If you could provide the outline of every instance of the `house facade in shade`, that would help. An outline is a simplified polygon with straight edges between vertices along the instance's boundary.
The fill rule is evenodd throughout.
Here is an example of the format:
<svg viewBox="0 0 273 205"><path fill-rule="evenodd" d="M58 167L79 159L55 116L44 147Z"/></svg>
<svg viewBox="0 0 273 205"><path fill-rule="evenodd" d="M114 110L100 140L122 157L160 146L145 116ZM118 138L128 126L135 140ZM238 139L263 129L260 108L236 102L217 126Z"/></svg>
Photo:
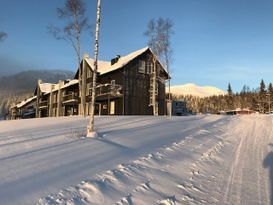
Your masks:
<svg viewBox="0 0 273 205"><path fill-rule="evenodd" d="M98 71L96 97L95 113L103 115L153 115L153 106L155 106L159 115L162 115L166 113L165 93L165 82L169 76L164 68L150 49L147 47L122 57L118 55L109 62L101 61L98 62ZM80 97L79 112L81 115L90 114L92 86L93 68L94 61L87 56L84 56L81 67L76 71L75 79L79 79ZM153 104L153 87L155 85L155 101Z"/></svg>
<svg viewBox="0 0 273 205"><path fill-rule="evenodd" d="M54 84L50 83L44 83L40 80L39 80L34 94L37 96L36 101L36 117L56 117L61 116L78 115L78 79L73 80L66 80L64 81L60 80L59 83Z"/></svg>
<svg viewBox="0 0 273 205"><path fill-rule="evenodd" d="M36 96L34 96L24 100L16 105L12 107L11 106L10 113L10 119L24 119L33 118L37 115L35 115L36 111Z"/></svg>
<svg viewBox="0 0 273 205"><path fill-rule="evenodd" d="M165 90L165 83L169 76L167 72L153 53L150 48L146 47L123 57L118 55L109 62L103 61L98 61L98 68L96 94L95 114L100 115L162 115L166 113ZM94 62L88 55L84 55L80 66L77 70L73 80L64 81L60 81L54 84L50 83L44 83L39 79L34 94L36 96L35 117L51 117L75 115L89 115L91 111L92 83Z"/></svg>

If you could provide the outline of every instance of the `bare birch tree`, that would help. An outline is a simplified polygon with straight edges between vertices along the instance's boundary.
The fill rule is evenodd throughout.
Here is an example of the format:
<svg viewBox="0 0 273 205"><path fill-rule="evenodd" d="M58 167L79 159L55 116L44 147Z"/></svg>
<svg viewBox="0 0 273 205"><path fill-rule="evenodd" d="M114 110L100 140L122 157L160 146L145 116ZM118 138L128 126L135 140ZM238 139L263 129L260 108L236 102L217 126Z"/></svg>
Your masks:
<svg viewBox="0 0 273 205"><path fill-rule="evenodd" d="M71 44L76 53L78 66L79 70L79 90L82 90L81 85L81 71L80 67L81 61L81 36L82 32L87 31L91 31L91 27L88 22L88 19L85 14L86 10L86 8L85 3L81 0L66 0L65 4L63 8L57 8L57 14L59 18L60 19L65 21L66 22L65 26L61 28L50 25L48 28L49 32L58 40L64 40ZM84 109L83 107L80 109Z"/></svg>
<svg viewBox="0 0 273 205"><path fill-rule="evenodd" d="M81 58L81 34L82 32L90 29L90 25L88 24L88 20L86 16L85 15L86 8L85 3L81 0L66 0L65 4L63 8L57 8L57 14L60 19L65 21L66 22L65 26L61 28L50 25L48 28L49 32L58 40L64 40L70 43L75 51L77 56L78 63L80 64Z"/></svg>
<svg viewBox="0 0 273 205"><path fill-rule="evenodd" d="M7 33L3 32L0 32L0 42L5 40L7 37Z"/></svg>
<svg viewBox="0 0 273 205"><path fill-rule="evenodd" d="M174 33L172 27L173 29L173 23L170 19L166 18L166 19L160 17L157 19L151 19L148 23L147 29L144 34L148 39L147 45L151 48L153 52L157 57L163 64L167 70L167 71L170 76L170 64L172 60L172 50L170 42L171 35ZM170 77L168 80L169 94L168 98L169 102L171 100L170 91ZM154 59L154 69L156 69L156 59ZM153 96L153 101L155 101L155 96ZM154 84L153 88L154 90L156 86ZM155 95L155 91L153 91L153 95ZM154 114L156 112L154 107Z"/></svg>
<svg viewBox="0 0 273 205"><path fill-rule="evenodd" d="M97 5L97 16L96 25L95 38L94 57L94 68L93 77L92 90L91 109L90 122L87 131L87 137L94 137L97 135L95 131L94 130L94 115L95 107L96 89L96 83L97 75L98 63L99 43L99 31L101 19L101 14L100 16L101 10L101 0L98 0Z"/></svg>

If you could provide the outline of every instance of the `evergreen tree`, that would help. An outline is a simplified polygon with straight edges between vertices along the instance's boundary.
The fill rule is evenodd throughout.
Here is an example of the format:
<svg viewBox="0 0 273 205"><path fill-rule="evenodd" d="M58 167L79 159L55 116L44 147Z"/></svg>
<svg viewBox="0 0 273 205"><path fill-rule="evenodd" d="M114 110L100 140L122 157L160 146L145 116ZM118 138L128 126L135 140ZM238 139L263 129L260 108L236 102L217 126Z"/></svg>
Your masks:
<svg viewBox="0 0 273 205"><path fill-rule="evenodd" d="M229 96L232 96L233 94L232 87L231 89L231 84L229 82L227 91Z"/></svg>
<svg viewBox="0 0 273 205"><path fill-rule="evenodd" d="M227 97L226 101L227 99L227 108L230 109L234 109L234 104L233 93L230 82L228 85L227 93L228 91Z"/></svg>
<svg viewBox="0 0 273 205"><path fill-rule="evenodd" d="M268 90L268 109L270 113L272 109L272 102L271 104L273 97L273 87L272 83L269 83Z"/></svg>
<svg viewBox="0 0 273 205"><path fill-rule="evenodd" d="M266 90L264 80L262 79L260 83L259 92L259 109L261 113L265 113L265 108L266 94Z"/></svg>
<svg viewBox="0 0 273 205"><path fill-rule="evenodd" d="M268 93L272 96L273 96L273 87L272 83L269 83L268 89Z"/></svg>
<svg viewBox="0 0 273 205"><path fill-rule="evenodd" d="M260 95L264 95L266 92L264 80L262 79L260 83L260 86L259 91Z"/></svg>

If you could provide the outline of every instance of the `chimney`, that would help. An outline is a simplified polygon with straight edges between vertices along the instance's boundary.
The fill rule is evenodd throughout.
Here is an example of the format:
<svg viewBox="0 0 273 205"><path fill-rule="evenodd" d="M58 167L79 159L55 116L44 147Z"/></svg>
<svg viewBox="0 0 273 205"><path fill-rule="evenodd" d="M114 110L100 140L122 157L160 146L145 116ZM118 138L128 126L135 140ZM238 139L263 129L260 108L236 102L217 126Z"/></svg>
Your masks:
<svg viewBox="0 0 273 205"><path fill-rule="evenodd" d="M38 79L38 85L42 84L43 83L41 79Z"/></svg>
<svg viewBox="0 0 273 205"><path fill-rule="evenodd" d="M83 58L86 59L84 58L89 58L89 57L88 53L84 53Z"/></svg>
<svg viewBox="0 0 273 205"><path fill-rule="evenodd" d="M118 54L115 58L111 59L111 65L113 65L118 62L118 61L121 56L119 55Z"/></svg>

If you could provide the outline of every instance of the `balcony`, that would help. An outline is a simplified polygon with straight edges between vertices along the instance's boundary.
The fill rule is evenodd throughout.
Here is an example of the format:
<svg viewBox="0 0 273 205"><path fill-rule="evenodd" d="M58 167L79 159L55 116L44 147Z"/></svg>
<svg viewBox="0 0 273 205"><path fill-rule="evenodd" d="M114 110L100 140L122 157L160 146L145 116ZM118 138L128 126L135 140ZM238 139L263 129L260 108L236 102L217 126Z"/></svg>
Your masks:
<svg viewBox="0 0 273 205"><path fill-rule="evenodd" d="M63 99L63 104L73 104L78 103L78 99L79 99L78 93L71 93L69 94L64 96Z"/></svg>
<svg viewBox="0 0 273 205"><path fill-rule="evenodd" d="M48 107L48 105L47 101L43 101L39 102L39 107L40 109L44 109Z"/></svg>
<svg viewBox="0 0 273 205"><path fill-rule="evenodd" d="M121 92L122 88L122 86L121 85L113 84L101 84L96 87L96 99L97 101L101 101L109 99L117 98L122 96ZM89 96L93 95L92 94L92 89L90 89L89 92Z"/></svg>

